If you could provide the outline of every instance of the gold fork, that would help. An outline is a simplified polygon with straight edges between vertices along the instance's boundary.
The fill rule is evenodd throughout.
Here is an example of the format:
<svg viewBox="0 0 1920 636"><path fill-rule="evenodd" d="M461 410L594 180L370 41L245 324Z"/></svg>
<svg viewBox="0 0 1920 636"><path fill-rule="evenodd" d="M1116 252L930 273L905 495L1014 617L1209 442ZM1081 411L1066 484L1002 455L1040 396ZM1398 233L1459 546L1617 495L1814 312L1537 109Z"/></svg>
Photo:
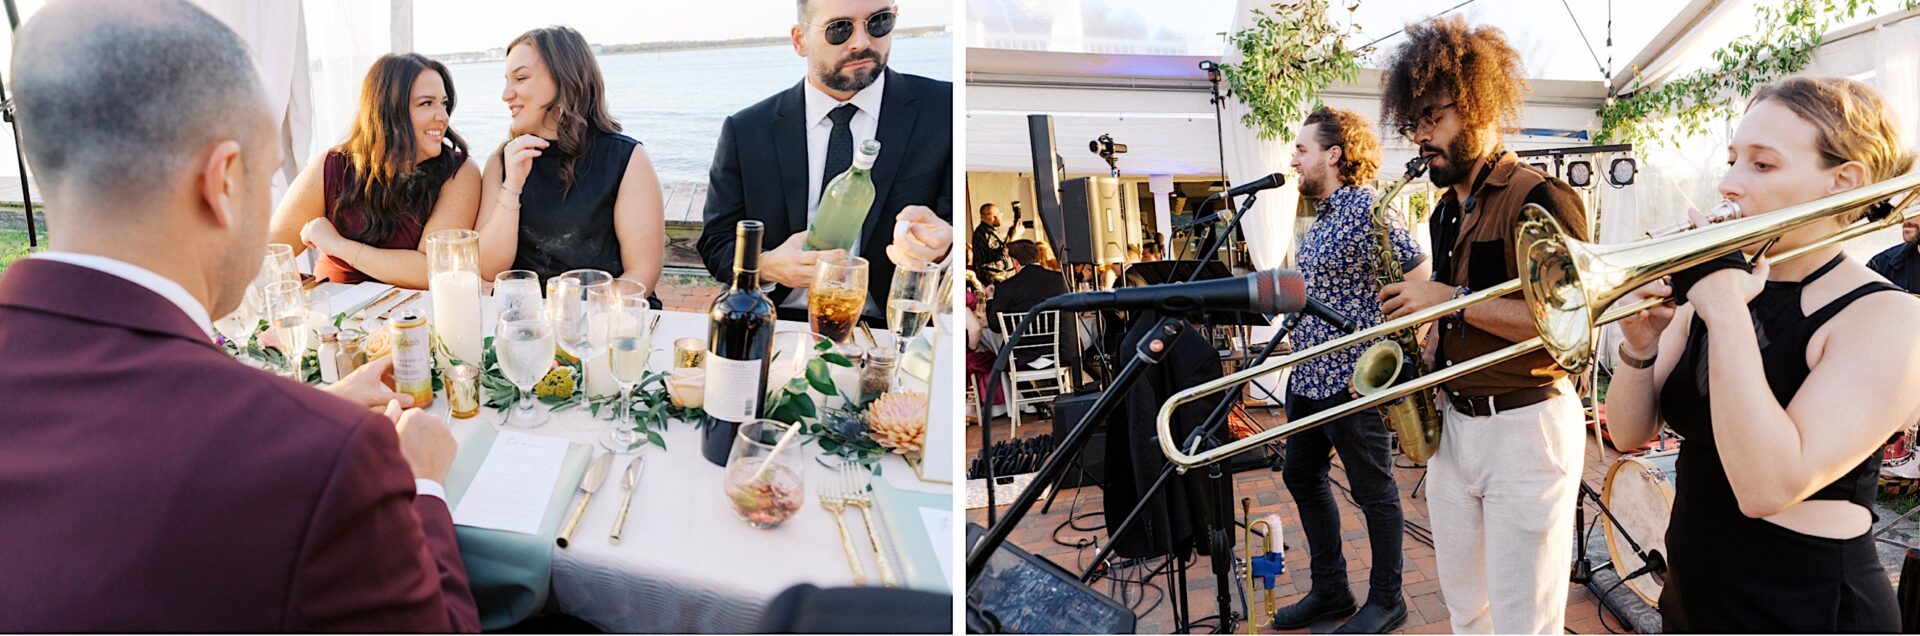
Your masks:
<svg viewBox="0 0 1920 636"><path fill-rule="evenodd" d="M839 531L843 546L856 586L865 586L867 580L843 517L846 501L834 487L830 485L820 495L821 504L833 514Z"/></svg>
<svg viewBox="0 0 1920 636"><path fill-rule="evenodd" d="M861 512L876 559L876 569L885 587L899 587L891 567L871 513L872 500L867 490L867 484L860 480L854 462L844 462L841 467L843 500L845 504L855 507Z"/></svg>

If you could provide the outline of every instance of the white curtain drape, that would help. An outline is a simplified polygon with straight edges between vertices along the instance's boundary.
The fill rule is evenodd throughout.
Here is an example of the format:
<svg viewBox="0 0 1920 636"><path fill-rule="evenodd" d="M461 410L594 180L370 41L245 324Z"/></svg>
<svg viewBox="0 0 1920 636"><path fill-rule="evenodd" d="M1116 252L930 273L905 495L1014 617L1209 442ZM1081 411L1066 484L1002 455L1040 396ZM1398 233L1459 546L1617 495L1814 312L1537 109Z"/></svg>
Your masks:
<svg viewBox="0 0 1920 636"><path fill-rule="evenodd" d="M1241 122L1248 109L1240 101L1229 98L1223 109L1223 145L1228 180L1235 184L1252 181L1273 173L1290 171L1291 147L1286 139L1262 140L1257 131ZM1298 193L1294 184L1290 183L1285 187L1260 193L1254 208L1241 225L1254 266L1259 269L1276 268L1291 251ZM1236 0L1235 16L1229 34L1252 26L1252 10L1270 8L1271 0ZM1243 60L1238 50L1229 46L1224 48L1223 64L1239 64Z"/></svg>

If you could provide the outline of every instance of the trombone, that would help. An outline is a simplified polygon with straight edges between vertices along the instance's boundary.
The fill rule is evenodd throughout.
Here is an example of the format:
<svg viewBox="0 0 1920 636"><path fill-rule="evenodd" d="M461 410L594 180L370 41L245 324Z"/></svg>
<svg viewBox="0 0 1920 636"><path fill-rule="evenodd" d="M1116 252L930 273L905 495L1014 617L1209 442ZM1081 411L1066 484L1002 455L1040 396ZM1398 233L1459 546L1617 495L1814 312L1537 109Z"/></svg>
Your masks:
<svg viewBox="0 0 1920 636"><path fill-rule="evenodd" d="M1920 186L1919 169L1897 177L1805 203L1672 236L1626 244L1604 246L1570 239L1544 209L1530 204L1524 209L1515 244L1521 277L1258 365L1174 394L1161 407L1155 424L1162 452L1181 474L1287 437L1513 359L1545 347L1564 368L1577 371L1590 363L1594 329L1668 301L1652 297L1621 307L1607 308L1627 293L1662 276L1697 265L1736 249L1824 220L1870 207L1865 219L1824 238L1774 256L1775 263L1791 260L1834 244L1899 224L1917 213L1909 209ZM1474 305L1523 290L1541 335L1382 390L1328 410L1201 452L1197 438L1181 449L1170 425L1176 408L1317 357L1449 315ZM1904 192L1905 196L1889 207L1882 201Z"/></svg>

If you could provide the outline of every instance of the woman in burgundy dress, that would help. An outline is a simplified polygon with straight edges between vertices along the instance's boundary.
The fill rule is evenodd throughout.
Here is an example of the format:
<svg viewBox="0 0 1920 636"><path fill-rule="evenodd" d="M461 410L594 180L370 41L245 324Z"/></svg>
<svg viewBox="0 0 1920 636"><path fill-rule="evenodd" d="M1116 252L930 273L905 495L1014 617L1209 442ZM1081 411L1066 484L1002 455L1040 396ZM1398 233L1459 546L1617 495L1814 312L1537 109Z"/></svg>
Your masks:
<svg viewBox="0 0 1920 636"><path fill-rule="evenodd" d="M375 62L363 82L359 107L349 138L307 165L291 185L272 220L270 241L293 245L297 253L308 246L321 251L314 274L335 282L352 283L373 280L410 288L426 288L428 268L422 237L438 230L473 228L479 202L480 174L464 142L448 125L456 99L450 76L443 64L416 53L384 55Z"/></svg>

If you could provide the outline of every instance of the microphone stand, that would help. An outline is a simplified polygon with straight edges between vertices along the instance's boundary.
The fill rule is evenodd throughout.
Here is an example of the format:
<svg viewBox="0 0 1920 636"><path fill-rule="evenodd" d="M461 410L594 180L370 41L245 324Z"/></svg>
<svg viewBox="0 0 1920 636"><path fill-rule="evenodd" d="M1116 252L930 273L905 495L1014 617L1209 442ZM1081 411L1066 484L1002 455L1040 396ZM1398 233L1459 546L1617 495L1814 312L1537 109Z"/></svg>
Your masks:
<svg viewBox="0 0 1920 636"><path fill-rule="evenodd" d="M16 114L16 105L8 96L4 88L4 83L0 81L0 114L11 128L21 187L29 253L36 251L38 247L34 216L34 211L28 175L20 145L20 136ZM12 32L17 33L20 22L15 0L4 0L4 5Z"/></svg>
<svg viewBox="0 0 1920 636"><path fill-rule="evenodd" d="M1176 471L1172 464L1167 464L1160 472L1151 486L1140 496L1139 501L1123 520L1109 532L1108 543L1097 551L1090 566L1081 575L1082 582L1090 582L1119 544L1119 539L1139 522L1146 507L1167 483ZM1185 446L1193 453L1206 440L1214 436L1240 398L1242 386L1231 389L1203 422L1187 438ZM1230 563L1219 550L1228 547L1216 543L1216 551L1211 555L1216 571L1216 595L1221 611L1222 633L1231 631L1230 607L1232 586L1230 568L1220 567ZM1270 340L1265 348L1250 366L1258 366L1267 360L1280 342L1286 338L1297 325L1301 314L1297 313L1291 315ZM1216 499L1221 493L1218 487L1224 480L1224 470L1219 462L1209 465L1208 478L1216 491ZM1231 514L1231 510L1215 505L1215 523L1221 523L1220 527L1209 527L1214 534L1229 532L1233 522L1229 519L1222 523L1218 517Z"/></svg>
<svg viewBox="0 0 1920 636"><path fill-rule="evenodd" d="M1184 330L1186 322L1176 317L1166 317L1136 346L1136 353L1109 387L1059 444L1033 479L1011 505L1006 515L996 521L992 520L985 536L969 550L966 563L966 575L969 586L981 575L990 557L1006 540L1013 529L1039 498L1041 489L1058 478L1067 466L1069 458L1076 457L1089 438L1094 423L1106 420L1147 366L1160 364L1171 350L1171 344ZM1024 330L1025 324L1037 311L1048 309L1050 301L1035 307L1023 320L1020 331ZM1011 348L1003 348L1002 360Z"/></svg>

